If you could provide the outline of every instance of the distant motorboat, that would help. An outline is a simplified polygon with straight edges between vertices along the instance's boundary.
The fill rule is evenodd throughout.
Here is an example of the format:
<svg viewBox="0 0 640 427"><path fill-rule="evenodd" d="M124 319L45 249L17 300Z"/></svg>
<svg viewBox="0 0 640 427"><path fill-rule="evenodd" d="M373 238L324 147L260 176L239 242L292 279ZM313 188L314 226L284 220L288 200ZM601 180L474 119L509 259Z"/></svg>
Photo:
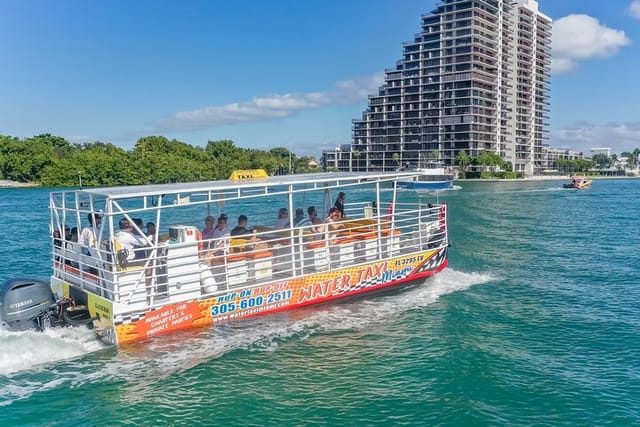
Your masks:
<svg viewBox="0 0 640 427"><path fill-rule="evenodd" d="M587 178L583 176L572 176L571 178L571 182L563 184L563 188L585 189L590 187L592 180Z"/></svg>
<svg viewBox="0 0 640 427"><path fill-rule="evenodd" d="M405 171L411 171L416 172L416 175L407 179L397 181L397 188L416 190L426 190L430 191L449 190L454 188L454 174L447 169L443 164L435 162L429 162L422 165L413 167L409 164L401 170Z"/></svg>

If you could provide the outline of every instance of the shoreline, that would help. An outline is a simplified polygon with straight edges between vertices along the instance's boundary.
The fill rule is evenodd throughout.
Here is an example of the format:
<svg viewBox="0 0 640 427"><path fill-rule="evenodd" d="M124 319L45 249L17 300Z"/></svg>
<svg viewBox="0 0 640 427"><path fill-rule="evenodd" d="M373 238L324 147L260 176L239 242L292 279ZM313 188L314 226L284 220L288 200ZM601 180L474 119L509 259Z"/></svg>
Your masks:
<svg viewBox="0 0 640 427"><path fill-rule="evenodd" d="M459 183L468 182L519 182L552 181L562 181L570 179L570 175L556 175L552 176L537 176L525 178L506 179L504 178L481 178L467 179L455 178L454 181ZM35 183L24 183L8 180L0 180L0 188L30 188L41 187ZM638 179L640 176L586 176L590 179L596 180L607 179Z"/></svg>
<svg viewBox="0 0 640 427"><path fill-rule="evenodd" d="M6 180L0 180L0 188L11 188L32 187L38 187L38 185L34 183L23 183L14 181Z"/></svg>
<svg viewBox="0 0 640 427"><path fill-rule="evenodd" d="M524 182L547 181L565 181L570 179L570 175L558 175L554 176L537 176L525 178L506 179L504 178L488 178L466 179L462 179L458 178L454 179L454 182L462 183L465 182ZM595 180L612 179L638 179L640 176L586 176L587 178Z"/></svg>

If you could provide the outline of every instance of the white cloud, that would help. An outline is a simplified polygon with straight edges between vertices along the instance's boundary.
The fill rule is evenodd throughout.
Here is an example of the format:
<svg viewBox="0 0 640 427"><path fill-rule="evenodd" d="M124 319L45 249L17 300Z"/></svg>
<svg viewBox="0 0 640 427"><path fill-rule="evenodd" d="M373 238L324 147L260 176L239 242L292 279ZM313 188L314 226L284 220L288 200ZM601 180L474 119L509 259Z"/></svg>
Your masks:
<svg viewBox="0 0 640 427"><path fill-rule="evenodd" d="M631 123L611 123L600 125L585 123L577 123L572 126L553 132L551 145L557 147L565 147L588 152L590 148L597 147L610 147L614 153L619 154L625 151L632 151L636 148L640 148L640 122L633 122Z"/></svg>
<svg viewBox="0 0 640 427"><path fill-rule="evenodd" d="M330 105L341 104L353 104L366 99L368 94L377 92L378 88L383 82L383 74L377 74L363 78L337 82L331 91L321 92L275 94L254 98L250 101L219 106L211 106L193 110L178 112L160 120L156 124L156 130L163 131L192 130L201 130L216 126L236 124L246 122L262 121L288 117L304 110L315 109Z"/></svg>
<svg viewBox="0 0 640 427"><path fill-rule="evenodd" d="M632 16L637 19L640 19L640 0L634 0L630 3L629 8L629 10Z"/></svg>
<svg viewBox="0 0 640 427"><path fill-rule="evenodd" d="M631 43L624 31L609 28L603 25L596 19L587 15L569 15L555 21L553 25L552 48L553 55L552 68L554 72L565 72L575 69L580 61L595 58L607 58L616 54L621 48ZM636 0L634 4L640 2Z"/></svg>

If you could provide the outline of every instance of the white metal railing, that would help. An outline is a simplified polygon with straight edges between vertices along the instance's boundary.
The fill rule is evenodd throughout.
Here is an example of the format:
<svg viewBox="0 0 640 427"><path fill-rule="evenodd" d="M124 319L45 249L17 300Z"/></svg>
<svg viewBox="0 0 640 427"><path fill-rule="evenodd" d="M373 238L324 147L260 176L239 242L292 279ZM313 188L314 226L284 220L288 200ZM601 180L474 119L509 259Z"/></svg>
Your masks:
<svg viewBox="0 0 640 427"><path fill-rule="evenodd" d="M54 247L54 276L115 302L132 311L160 306L169 302L176 302L216 295L251 284L260 285L324 271L356 266L446 246L448 242L446 224L446 206L410 203L382 204L376 208L370 202L350 203L340 227L336 232L329 231L326 223L277 230L260 226L254 234L227 237L222 241L212 239L171 244L165 236L161 236L158 243L136 250L134 259L129 260L115 241L105 241L93 257L76 243L57 238Z"/></svg>

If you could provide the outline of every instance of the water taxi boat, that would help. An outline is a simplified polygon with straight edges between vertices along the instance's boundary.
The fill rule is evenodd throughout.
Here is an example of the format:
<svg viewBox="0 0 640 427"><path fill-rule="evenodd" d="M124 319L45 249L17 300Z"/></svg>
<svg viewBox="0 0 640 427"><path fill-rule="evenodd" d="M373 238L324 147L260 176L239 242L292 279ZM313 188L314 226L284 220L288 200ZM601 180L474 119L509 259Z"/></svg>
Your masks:
<svg viewBox="0 0 640 427"><path fill-rule="evenodd" d="M446 169L442 164L434 162L430 162L418 167L412 167L409 165L402 170L414 172L414 176L408 179L402 179L397 182L398 188L413 190L438 191L443 190L449 190L454 188L454 174Z"/></svg>
<svg viewBox="0 0 640 427"><path fill-rule="evenodd" d="M125 344L192 327L202 327L326 302L370 292L398 288L438 273L447 266L447 208L445 204L404 203L397 198L396 183L414 176L408 172L357 174L325 173L269 177L254 171L237 171L230 180L205 182L81 189L51 192L50 199L52 246L52 273L49 285L57 300L86 308L98 338L109 344ZM259 224L245 234L204 239L200 228L205 216L219 216L225 212L231 224L241 215L248 216L250 224ZM333 215L322 221L329 210L332 190L346 192L349 196L344 219ZM66 225L93 231L93 238L77 242L61 239ZM296 222L293 213L302 208L306 211L314 205L322 220ZM278 230L272 226L281 207L289 213L288 223ZM155 224L148 234L142 228L147 221ZM137 246L130 245L130 234L143 244Z"/></svg>
<svg viewBox="0 0 640 427"><path fill-rule="evenodd" d="M592 181L592 180L587 178L583 176L571 176L571 182L563 184L563 188L585 189L589 187L591 185Z"/></svg>

